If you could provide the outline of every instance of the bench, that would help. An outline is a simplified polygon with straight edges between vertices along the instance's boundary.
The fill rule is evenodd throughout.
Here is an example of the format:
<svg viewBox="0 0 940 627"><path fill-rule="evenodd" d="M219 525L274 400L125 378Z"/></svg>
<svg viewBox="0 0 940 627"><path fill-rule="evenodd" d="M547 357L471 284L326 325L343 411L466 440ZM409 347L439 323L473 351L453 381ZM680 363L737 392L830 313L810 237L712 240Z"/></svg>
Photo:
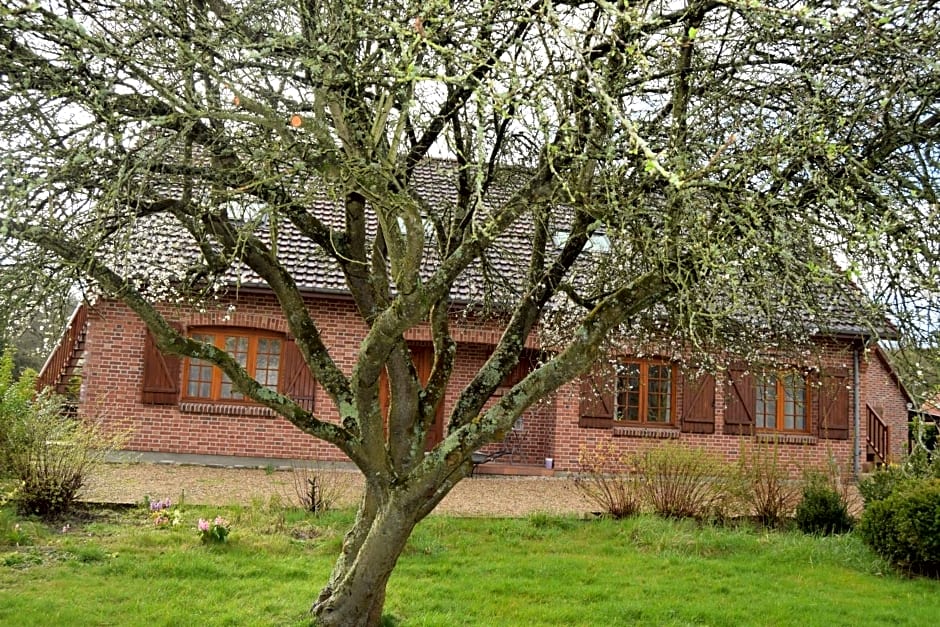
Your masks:
<svg viewBox="0 0 940 627"><path fill-rule="evenodd" d="M522 430L514 428L509 431L501 442L499 448L487 451L479 450L472 453L471 458L472 464L471 477L475 474L476 470L479 466L505 457L509 457L509 463L513 464L513 456L516 452L520 443L522 436Z"/></svg>

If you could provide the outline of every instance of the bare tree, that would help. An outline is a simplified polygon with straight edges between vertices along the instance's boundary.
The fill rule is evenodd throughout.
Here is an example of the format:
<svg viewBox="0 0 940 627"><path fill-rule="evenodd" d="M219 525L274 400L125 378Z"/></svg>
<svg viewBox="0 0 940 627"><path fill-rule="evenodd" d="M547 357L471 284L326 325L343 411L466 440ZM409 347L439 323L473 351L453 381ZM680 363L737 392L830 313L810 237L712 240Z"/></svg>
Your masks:
<svg viewBox="0 0 940 627"><path fill-rule="evenodd" d="M884 311L840 290L851 278L888 300L898 326L917 313L915 330L929 331L938 300L937 155L940 28L935 3L768 0L585 1L441 0L366 2L359 0L85 0L1 1L0 6L0 136L4 145L0 226L9 242L4 255L36 250L93 282L95 289L122 300L142 318L164 351L207 359L221 368L243 393L343 451L366 475L365 495L332 574L312 608L322 625L378 625L389 575L413 527L469 472L471 452L508 430L523 410L590 366L611 336L657 337L704 355L721 346L743 351L748 342L797 341L825 328L833 299L856 304L855 318L880 328ZM199 295L245 266L275 293L309 369L334 402L342 421L327 422L254 381L231 355L176 333L154 306L168 292ZM351 376L340 370L262 223L288 225L319 248L327 264L341 272L368 331ZM483 281L480 304L503 314L506 328L491 357L458 396L444 440L427 456L422 445L454 366L455 344L447 322L455 286ZM140 280L132 235L154 219L200 255L167 277ZM484 411L484 404L518 361L526 336L557 321L552 356ZM432 328L435 360L427 385L419 384L404 338L405 331L424 322ZM457 200L443 204L428 196L418 177L429 157L447 157ZM379 374L387 370L393 400L386 433L379 407ZM487 269L507 257L519 262L511 281Z"/></svg>

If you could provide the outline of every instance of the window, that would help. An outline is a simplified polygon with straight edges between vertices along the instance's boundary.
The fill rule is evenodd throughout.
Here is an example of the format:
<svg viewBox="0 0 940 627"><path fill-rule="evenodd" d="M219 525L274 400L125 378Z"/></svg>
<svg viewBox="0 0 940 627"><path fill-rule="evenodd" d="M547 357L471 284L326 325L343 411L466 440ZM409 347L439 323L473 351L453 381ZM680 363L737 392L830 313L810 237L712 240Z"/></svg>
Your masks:
<svg viewBox="0 0 940 627"><path fill-rule="evenodd" d="M642 361L633 361L617 364L617 382L615 420L638 424L669 425L675 423L675 411L676 405L675 367L667 363Z"/></svg>
<svg viewBox="0 0 940 627"><path fill-rule="evenodd" d="M796 372L756 381L756 396L755 419L757 429L785 431L808 431L808 413L809 407L807 386L804 378Z"/></svg>
<svg viewBox="0 0 940 627"><path fill-rule="evenodd" d="M195 340L211 344L228 352L261 384L273 390L277 391L283 342L280 337L251 330L235 329L211 330L194 331L191 336ZM220 401L244 401L244 396L236 390L232 382L220 369L205 361L189 358L185 363L184 380L184 398L201 399Z"/></svg>
<svg viewBox="0 0 940 627"><path fill-rule="evenodd" d="M611 241L606 233L599 231L593 231L583 246L583 251L598 253L608 253L611 249ZM553 245L557 248L563 248L570 235L570 230L557 230L552 237Z"/></svg>

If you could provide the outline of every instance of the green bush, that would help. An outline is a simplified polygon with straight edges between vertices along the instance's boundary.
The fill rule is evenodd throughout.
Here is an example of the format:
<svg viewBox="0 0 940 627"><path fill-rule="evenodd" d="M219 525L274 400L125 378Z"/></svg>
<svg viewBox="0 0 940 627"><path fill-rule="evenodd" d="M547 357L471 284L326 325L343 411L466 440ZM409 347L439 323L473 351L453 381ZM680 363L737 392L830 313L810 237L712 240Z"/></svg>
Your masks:
<svg viewBox="0 0 940 627"><path fill-rule="evenodd" d="M669 518L694 518L723 517L727 512L729 495L734 491L730 489L730 477L727 464L717 457L702 449L675 443L667 443L636 455L636 467L642 478L642 494L657 514Z"/></svg>
<svg viewBox="0 0 940 627"><path fill-rule="evenodd" d="M74 503L87 480L93 466L102 460L105 452L119 445L121 437L106 436L94 425L65 417L62 412L63 399L48 390L38 394L34 393L35 373L27 370L16 382L12 376L12 352L6 351L0 359L0 460L4 473L18 485L10 499L21 513L50 517L63 513Z"/></svg>
<svg viewBox="0 0 940 627"><path fill-rule="evenodd" d="M866 505L879 500L883 500L895 492L903 488L909 483L928 478L940 478L940 455L933 455L923 446L917 445L910 454L902 463L883 466L859 482L858 489Z"/></svg>
<svg viewBox="0 0 940 627"><path fill-rule="evenodd" d="M843 533L851 529L853 521L849 514L846 499L829 481L819 478L812 478L804 485L802 499L796 508L795 519L798 528L805 533L810 534L828 535Z"/></svg>
<svg viewBox="0 0 940 627"><path fill-rule="evenodd" d="M886 498L874 501L867 506L858 525L858 532L865 543L895 566L907 572L928 575L935 577L940 576L940 479L924 479L909 482Z"/></svg>
<svg viewBox="0 0 940 627"><path fill-rule="evenodd" d="M886 499L900 487L913 479L901 466L892 465L880 468L859 482L858 487L859 492L866 506L872 503Z"/></svg>
<svg viewBox="0 0 940 627"><path fill-rule="evenodd" d="M31 409L35 395L35 383L36 375L34 371L26 370L18 380L13 377L14 365L14 350L6 349L0 357L0 473L5 477L12 477L9 455L9 441L12 436L11 431L19 417L28 414Z"/></svg>

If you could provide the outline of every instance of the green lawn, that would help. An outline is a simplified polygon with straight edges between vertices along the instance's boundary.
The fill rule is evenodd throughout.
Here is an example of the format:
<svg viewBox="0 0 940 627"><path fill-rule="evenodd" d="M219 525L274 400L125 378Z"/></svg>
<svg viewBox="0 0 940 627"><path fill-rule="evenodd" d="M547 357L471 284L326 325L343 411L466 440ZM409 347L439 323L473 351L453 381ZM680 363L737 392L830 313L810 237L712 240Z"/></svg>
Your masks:
<svg viewBox="0 0 940 627"><path fill-rule="evenodd" d="M940 581L895 576L852 535L830 538L712 527L645 517L627 521L580 520L537 515L526 519L476 519L432 518L419 525L391 581L386 611L390 625L846 625L935 624L940 612ZM351 513L335 513L322 518L257 505L242 509L184 508L180 527L153 529L143 510L98 515L93 519L73 520L68 531L14 518L8 511L0 514L0 625L304 625L307 607L325 580ZM235 524L227 545L201 546L194 531L197 518L226 514ZM24 540L33 544L17 547L12 542Z"/></svg>

